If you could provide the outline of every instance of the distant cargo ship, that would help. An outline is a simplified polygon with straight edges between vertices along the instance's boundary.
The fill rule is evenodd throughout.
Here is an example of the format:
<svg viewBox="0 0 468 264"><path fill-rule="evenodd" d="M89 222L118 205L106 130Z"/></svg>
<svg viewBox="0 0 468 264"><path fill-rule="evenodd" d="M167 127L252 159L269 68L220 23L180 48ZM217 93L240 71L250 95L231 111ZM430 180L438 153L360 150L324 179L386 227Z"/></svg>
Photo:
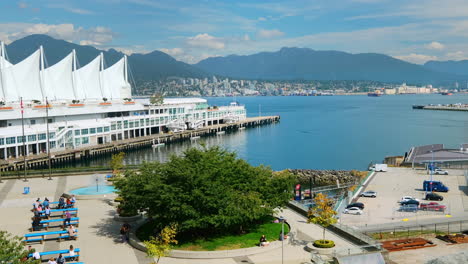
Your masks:
<svg viewBox="0 0 468 264"><path fill-rule="evenodd" d="M379 97L383 95L380 93L373 92L369 92L368 95L370 97Z"/></svg>

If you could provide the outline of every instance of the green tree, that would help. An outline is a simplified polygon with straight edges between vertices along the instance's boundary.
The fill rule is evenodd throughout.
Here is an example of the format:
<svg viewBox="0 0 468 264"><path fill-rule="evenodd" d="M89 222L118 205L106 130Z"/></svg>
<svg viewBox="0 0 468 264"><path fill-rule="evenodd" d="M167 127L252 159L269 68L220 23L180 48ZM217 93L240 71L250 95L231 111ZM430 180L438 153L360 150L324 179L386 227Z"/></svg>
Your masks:
<svg viewBox="0 0 468 264"><path fill-rule="evenodd" d="M120 175L121 171L122 170L124 166L123 164L123 160L125 156L125 152L121 152L117 154L113 154L110 163L110 165L112 169L114 175Z"/></svg>
<svg viewBox="0 0 468 264"><path fill-rule="evenodd" d="M138 171L127 172L125 176L117 180L114 184L126 205L146 213L154 222L158 230L172 223L177 223L179 228L179 234L196 237L205 237L223 232L243 232L244 227L254 224L266 216L272 215L275 208L286 205L292 194L289 190L292 183L292 176L287 172L273 173L271 169L263 166L253 167L245 161L236 157L235 153L228 152L217 147L200 149L194 148L186 150L182 156L172 156L169 161L163 164L156 162L143 164Z"/></svg>
<svg viewBox="0 0 468 264"><path fill-rule="evenodd" d="M164 101L164 98L162 94L160 93L154 93L150 98L150 103L156 105L162 105Z"/></svg>
<svg viewBox="0 0 468 264"><path fill-rule="evenodd" d="M150 240L143 242L147 249L147 256L152 258L157 257L156 263L159 263L160 258L168 255L173 245L179 242L175 239L177 232L177 224L173 223L163 228L157 237L151 237Z"/></svg>
<svg viewBox="0 0 468 264"><path fill-rule="evenodd" d="M25 250L21 242L21 238L12 235L5 231L0 231L0 263L18 264L23 263L40 263L40 260L26 260L24 261L21 259L26 258L29 252Z"/></svg>
<svg viewBox="0 0 468 264"><path fill-rule="evenodd" d="M327 227L337 222L337 219L333 217L338 213L333 210L332 204L332 200L322 193L318 193L314 198L315 206L308 211L308 218L307 222L317 224L323 227L323 241L325 241L325 231Z"/></svg>

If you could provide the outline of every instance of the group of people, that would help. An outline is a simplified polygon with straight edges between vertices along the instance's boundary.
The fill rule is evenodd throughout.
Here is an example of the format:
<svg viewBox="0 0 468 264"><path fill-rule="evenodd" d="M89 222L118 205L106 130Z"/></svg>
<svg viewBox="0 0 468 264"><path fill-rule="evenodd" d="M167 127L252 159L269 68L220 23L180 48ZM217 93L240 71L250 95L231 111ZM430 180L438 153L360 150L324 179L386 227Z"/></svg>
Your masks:
<svg viewBox="0 0 468 264"><path fill-rule="evenodd" d="M47 197L46 197L42 203L39 197L33 204L33 208L32 211L34 212L34 216L39 218L42 216L48 219L50 216L50 203Z"/></svg>
<svg viewBox="0 0 468 264"><path fill-rule="evenodd" d="M66 198L62 196L59 198L58 209L60 209L73 208L76 201L76 199L74 195L72 195L71 198L69 197Z"/></svg>
<svg viewBox="0 0 468 264"><path fill-rule="evenodd" d="M30 246L28 246L28 254L32 255L30 257L27 256L21 260L25 261L29 259L28 258L30 259L37 260L42 260L39 252L34 249ZM66 260L61 252L57 258L53 258L53 257L49 259L48 264L64 264ZM75 259L76 253L74 249L73 245L70 245L68 253L69 255L69 261L74 261Z"/></svg>

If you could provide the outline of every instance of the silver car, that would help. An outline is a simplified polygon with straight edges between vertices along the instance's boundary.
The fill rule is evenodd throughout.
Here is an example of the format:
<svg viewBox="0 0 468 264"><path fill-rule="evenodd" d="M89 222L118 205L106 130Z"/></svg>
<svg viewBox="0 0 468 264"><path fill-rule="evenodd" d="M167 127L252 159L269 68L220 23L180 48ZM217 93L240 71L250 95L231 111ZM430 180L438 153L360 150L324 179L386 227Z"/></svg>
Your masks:
<svg viewBox="0 0 468 264"><path fill-rule="evenodd" d="M377 192L373 191L366 191L360 194L362 195L359 196L364 197L370 197L375 198L377 196Z"/></svg>

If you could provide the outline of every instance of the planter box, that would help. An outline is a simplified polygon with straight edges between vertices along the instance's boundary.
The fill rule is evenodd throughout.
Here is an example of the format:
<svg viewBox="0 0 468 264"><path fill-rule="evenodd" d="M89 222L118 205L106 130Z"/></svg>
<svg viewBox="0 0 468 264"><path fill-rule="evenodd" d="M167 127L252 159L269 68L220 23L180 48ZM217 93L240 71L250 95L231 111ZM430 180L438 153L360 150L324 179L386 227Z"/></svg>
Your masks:
<svg viewBox="0 0 468 264"><path fill-rule="evenodd" d="M13 110L13 107L0 107L0 111L8 111Z"/></svg>
<svg viewBox="0 0 468 264"><path fill-rule="evenodd" d="M52 105L48 104L50 105L37 105L33 106L33 108L38 109L52 108Z"/></svg>
<svg viewBox="0 0 468 264"><path fill-rule="evenodd" d="M110 102L102 102L98 104L101 106L109 106L113 104Z"/></svg>
<svg viewBox="0 0 468 264"><path fill-rule="evenodd" d="M336 246L331 248L319 248L314 246L313 243L314 242L309 242L306 246L306 250L310 252L315 252L321 255L325 255L329 256L332 255L333 251Z"/></svg>
<svg viewBox="0 0 468 264"><path fill-rule="evenodd" d="M123 103L125 104L123 105L134 105L135 103L136 102L130 101L131 102L127 101Z"/></svg>
<svg viewBox="0 0 468 264"><path fill-rule="evenodd" d="M84 107L85 104L79 103L75 103L77 104L70 104L67 106L72 107Z"/></svg>

